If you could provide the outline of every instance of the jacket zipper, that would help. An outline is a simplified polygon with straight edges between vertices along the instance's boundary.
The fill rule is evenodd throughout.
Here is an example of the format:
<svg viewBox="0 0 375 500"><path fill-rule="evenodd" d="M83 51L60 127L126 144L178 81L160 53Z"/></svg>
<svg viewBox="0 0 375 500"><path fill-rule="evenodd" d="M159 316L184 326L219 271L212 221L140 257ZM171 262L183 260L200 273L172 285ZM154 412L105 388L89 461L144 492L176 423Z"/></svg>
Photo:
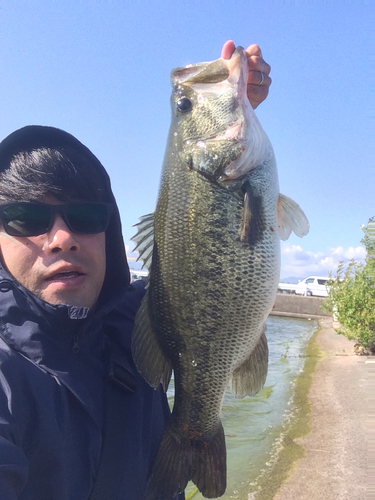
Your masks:
<svg viewBox="0 0 375 500"><path fill-rule="evenodd" d="M80 351L80 346L79 342L80 338L82 338L89 329L93 327L93 321L91 321L85 325L84 326L79 332L79 334L75 334L73 337L73 341L72 352L76 354Z"/></svg>
<svg viewBox="0 0 375 500"><path fill-rule="evenodd" d="M78 339L78 335L75 335L73 338L73 345L72 349L73 353L78 353L80 349Z"/></svg>

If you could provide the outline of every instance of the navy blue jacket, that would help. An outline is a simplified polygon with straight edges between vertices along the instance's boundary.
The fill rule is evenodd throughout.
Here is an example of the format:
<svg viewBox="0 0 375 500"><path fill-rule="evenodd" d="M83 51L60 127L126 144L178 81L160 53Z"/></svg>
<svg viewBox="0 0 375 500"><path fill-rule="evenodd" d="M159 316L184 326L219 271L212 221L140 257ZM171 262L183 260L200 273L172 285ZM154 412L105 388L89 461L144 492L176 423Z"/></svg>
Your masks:
<svg viewBox="0 0 375 500"><path fill-rule="evenodd" d="M107 315L98 310L91 318L78 319L86 310L63 305L52 306L32 295L2 270L0 281L0 500L88 500L97 473L102 446L104 413L104 386L113 383L107 374L111 372L111 359L113 355L134 377L135 393L119 387L118 407L115 412L122 416L115 422L122 453L115 453L114 460L122 472L121 480L108 478L113 490L111 496L105 496L102 500L142 500L150 467L155 456L169 412L164 393L160 390L154 391L140 376L132 363L129 348L134 316L143 293L142 287L130 285L118 307ZM106 337L111 339L109 346Z"/></svg>

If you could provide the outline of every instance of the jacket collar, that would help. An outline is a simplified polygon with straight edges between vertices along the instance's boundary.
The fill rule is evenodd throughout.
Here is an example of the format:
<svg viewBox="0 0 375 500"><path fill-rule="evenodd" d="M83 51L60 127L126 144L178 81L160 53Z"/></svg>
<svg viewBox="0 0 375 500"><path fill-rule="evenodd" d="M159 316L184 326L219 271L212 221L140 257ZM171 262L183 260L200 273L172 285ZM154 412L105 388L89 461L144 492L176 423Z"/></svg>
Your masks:
<svg viewBox="0 0 375 500"><path fill-rule="evenodd" d="M111 307L110 300L90 317L88 309L64 305L52 305L39 298L27 290L0 266L0 337L14 350L24 357L28 359L40 369L55 377L74 393L91 415L96 414L102 391L105 367L103 361L105 340L102 325L102 317Z"/></svg>

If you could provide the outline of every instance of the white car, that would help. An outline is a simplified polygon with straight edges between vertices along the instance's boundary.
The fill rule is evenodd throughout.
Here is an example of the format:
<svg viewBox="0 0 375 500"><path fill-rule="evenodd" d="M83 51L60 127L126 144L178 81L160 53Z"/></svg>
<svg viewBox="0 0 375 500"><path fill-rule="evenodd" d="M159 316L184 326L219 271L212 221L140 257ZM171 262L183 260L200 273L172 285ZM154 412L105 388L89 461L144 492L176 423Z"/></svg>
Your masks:
<svg viewBox="0 0 375 500"><path fill-rule="evenodd" d="M328 295L328 291L326 285L326 283L329 278L320 276L311 276L301 281L296 285L295 290L295 294L300 295L310 296L327 297Z"/></svg>

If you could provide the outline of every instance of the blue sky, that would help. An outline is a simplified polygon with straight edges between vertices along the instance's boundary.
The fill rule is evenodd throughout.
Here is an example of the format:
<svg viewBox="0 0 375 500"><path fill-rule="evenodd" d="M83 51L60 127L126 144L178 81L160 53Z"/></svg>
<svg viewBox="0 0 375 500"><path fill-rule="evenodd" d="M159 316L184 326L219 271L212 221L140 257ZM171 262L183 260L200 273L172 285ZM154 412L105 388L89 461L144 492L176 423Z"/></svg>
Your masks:
<svg viewBox="0 0 375 500"><path fill-rule="evenodd" d="M365 256L360 243L363 234L360 228L375 212L374 193L373 106L369 84L371 39L370 21L375 10L372 2L224 1L145 1L141 2L115 1L0 1L0 138L27 124L53 125L72 133L92 150L108 170L121 213L125 243L129 246L138 217L154 210L170 117L169 100L170 91L169 74L173 67L218 58L222 44L230 38L240 45L259 44L266 60L272 67L272 84L269 97L257 110L257 114L274 147L278 164L280 191L300 203L310 222L310 232L303 240L293 236L282 246L282 264L281 277L323 274L336 269L338 261L354 257L360 260Z"/></svg>

